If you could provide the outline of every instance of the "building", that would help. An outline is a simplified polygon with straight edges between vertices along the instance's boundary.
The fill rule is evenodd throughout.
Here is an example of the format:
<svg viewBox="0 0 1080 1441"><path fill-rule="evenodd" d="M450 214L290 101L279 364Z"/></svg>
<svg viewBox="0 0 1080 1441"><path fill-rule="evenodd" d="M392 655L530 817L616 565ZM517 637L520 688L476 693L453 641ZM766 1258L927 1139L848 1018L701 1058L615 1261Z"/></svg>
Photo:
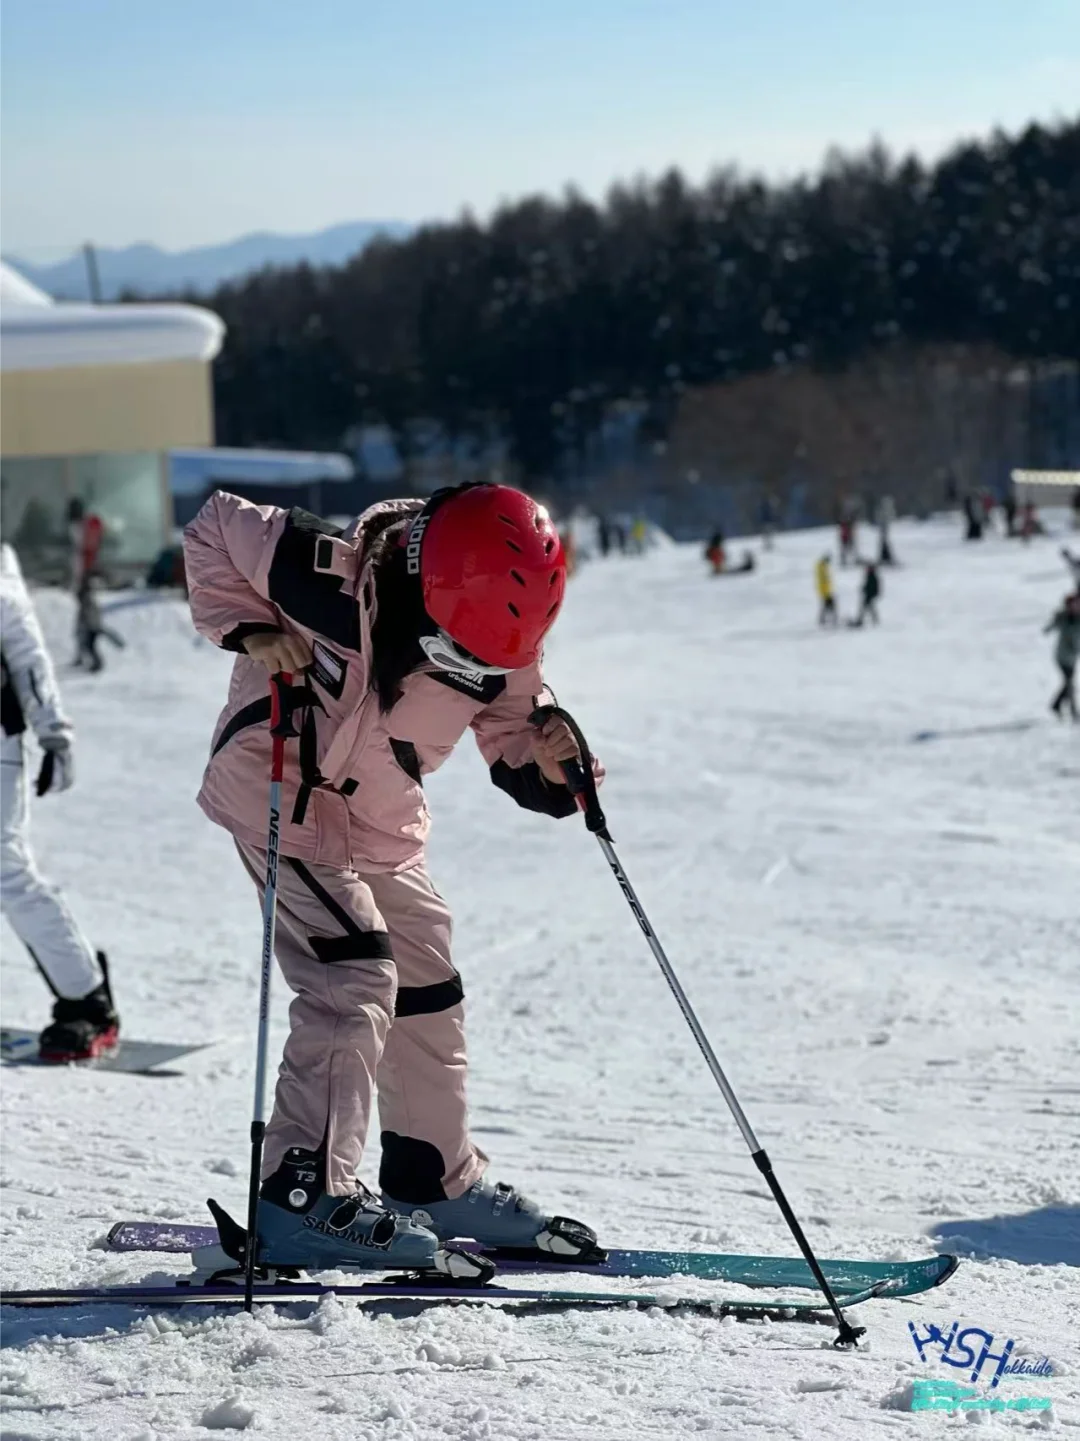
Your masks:
<svg viewBox="0 0 1080 1441"><path fill-rule="evenodd" d="M76 497L105 522L102 567L116 579L143 571L169 539L174 525L167 452L176 448L213 445L212 361L221 348L225 329L219 318L203 308L177 304L95 305L56 303L6 265L0 266L0 521L5 539L16 546L27 572L44 579L64 579L68 556L67 509Z"/></svg>
<svg viewBox="0 0 1080 1441"><path fill-rule="evenodd" d="M172 449L169 456L171 494L176 525L183 526L194 517L210 494L217 489L230 491L258 504L278 505L287 508L298 506L323 516L354 516L375 500L385 498L385 492L373 495L372 488L356 476L355 466L345 454L251 449L211 448Z"/></svg>

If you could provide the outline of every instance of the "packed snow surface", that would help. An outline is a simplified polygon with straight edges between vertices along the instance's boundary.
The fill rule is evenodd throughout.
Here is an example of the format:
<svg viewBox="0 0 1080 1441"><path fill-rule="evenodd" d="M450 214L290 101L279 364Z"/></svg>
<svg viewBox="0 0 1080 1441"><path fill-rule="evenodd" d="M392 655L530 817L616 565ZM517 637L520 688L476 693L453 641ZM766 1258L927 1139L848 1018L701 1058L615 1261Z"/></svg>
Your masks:
<svg viewBox="0 0 1080 1441"><path fill-rule="evenodd" d="M1043 626L1068 585L1054 539L963 545L955 518L895 527L901 569L886 572L881 629L818 631L811 568L831 536L782 536L753 576L710 579L696 547L584 565L548 651L549 678L609 766L604 801L621 856L814 1243L823 1254L897 1260L948 1248L974 1255L942 1289L909 1301L875 1301L859 1309L869 1339L854 1355L832 1350L833 1329L797 1323L743 1324L653 1310L519 1314L497 1308L311 1305L231 1311L5 1311L4 1434L11 1441L161 1441L235 1430L268 1441L416 1437L458 1441L629 1441L696 1436L855 1438L952 1432L975 1419L998 1431L1080 1427L1080 728L1054 722L1046 708L1057 678ZM150 600L114 611L129 644L98 678L60 671L78 730L78 785L33 807L37 853L110 957L126 1034L144 1039L214 1041L166 1077L4 1067L3 1274L7 1287L129 1282L185 1268L185 1257L108 1254L97 1244L115 1220L139 1216L204 1222L206 1195L244 1212L259 956L259 908L227 838L192 802L231 661L194 637L182 602ZM563 1213L590 1221L609 1244L792 1254L793 1246L594 841L581 825L521 813L491 785L469 740L427 787L436 822L430 868L455 909L457 958L468 993L475 1134L499 1175ZM914 1349L906 1323L978 1326L1055 1366L1052 1377L1005 1377L997 1394L1049 1396L1052 1411L950 1417L906 1413L913 1379L967 1379ZM4 931L4 1013L10 1024L42 1024L49 999L22 947ZM38 601L59 659L69 655L68 600L47 592ZM837 570L842 613L854 611L857 573ZM272 1042L281 1046L288 997L276 982Z"/></svg>

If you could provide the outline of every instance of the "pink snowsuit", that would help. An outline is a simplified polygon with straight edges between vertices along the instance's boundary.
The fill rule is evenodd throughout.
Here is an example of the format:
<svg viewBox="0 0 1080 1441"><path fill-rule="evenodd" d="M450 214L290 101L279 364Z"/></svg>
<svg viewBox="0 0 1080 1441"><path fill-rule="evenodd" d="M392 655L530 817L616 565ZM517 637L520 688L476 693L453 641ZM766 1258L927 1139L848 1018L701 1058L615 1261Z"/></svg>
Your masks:
<svg viewBox="0 0 1080 1441"><path fill-rule="evenodd" d="M497 677L450 674L425 665L404 678L399 700L384 713L370 681L376 583L365 553L372 533L418 510L420 501L390 501L370 508L344 533L304 511L256 505L218 491L185 531L185 556L193 621L201 634L237 655L227 702L216 728L198 802L209 818L229 830L260 893L265 872L270 763L269 690L266 668L243 653L242 642L257 630L302 635L314 648L314 664L292 683L299 740L286 743L276 955L295 997L266 1140L264 1177L277 1170L287 1148L325 1149L329 1192L348 1193L362 1154L377 1080L383 1150L380 1183L395 1199L420 1203L460 1195L477 1181L487 1161L468 1136L461 980L450 958L450 913L426 876L424 846L430 823L422 783L471 727L495 782L523 806L555 816L571 816L577 807L566 788L548 783L532 758L528 717L545 688L538 665Z"/></svg>

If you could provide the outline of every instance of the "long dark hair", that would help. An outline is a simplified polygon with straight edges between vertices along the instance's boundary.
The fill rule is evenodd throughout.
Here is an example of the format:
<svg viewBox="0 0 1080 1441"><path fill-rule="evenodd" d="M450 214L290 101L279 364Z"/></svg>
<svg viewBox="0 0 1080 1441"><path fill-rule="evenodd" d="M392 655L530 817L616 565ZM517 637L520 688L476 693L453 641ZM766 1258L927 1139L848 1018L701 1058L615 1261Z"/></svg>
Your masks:
<svg viewBox="0 0 1080 1441"><path fill-rule="evenodd" d="M405 551L400 543L405 530L414 517L414 513L403 516L395 515L369 544L368 551L374 569L376 616L372 631L372 664L373 686L379 697L380 711L389 712L400 697L403 679L424 661L418 638L430 624L423 606L421 590L417 578L407 573Z"/></svg>

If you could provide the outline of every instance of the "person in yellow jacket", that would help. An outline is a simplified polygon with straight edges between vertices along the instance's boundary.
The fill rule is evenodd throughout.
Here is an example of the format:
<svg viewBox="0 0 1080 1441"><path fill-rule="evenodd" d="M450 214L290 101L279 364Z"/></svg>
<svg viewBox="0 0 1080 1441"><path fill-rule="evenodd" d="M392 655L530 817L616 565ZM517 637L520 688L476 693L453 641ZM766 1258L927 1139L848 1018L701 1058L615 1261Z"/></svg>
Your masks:
<svg viewBox="0 0 1080 1441"><path fill-rule="evenodd" d="M830 557L827 553L819 559L815 567L816 590L820 601L819 624L823 626L827 624L834 626L838 625L838 616L833 586Z"/></svg>

